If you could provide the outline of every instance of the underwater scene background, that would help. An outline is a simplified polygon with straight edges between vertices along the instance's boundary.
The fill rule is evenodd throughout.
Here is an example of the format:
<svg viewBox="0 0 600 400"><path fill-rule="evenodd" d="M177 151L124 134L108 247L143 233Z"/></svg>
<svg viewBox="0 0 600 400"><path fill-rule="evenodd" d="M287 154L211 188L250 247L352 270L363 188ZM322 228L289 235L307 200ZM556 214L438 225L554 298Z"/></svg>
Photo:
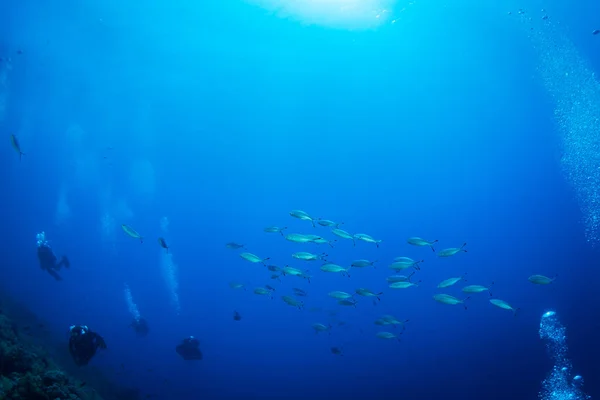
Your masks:
<svg viewBox="0 0 600 400"><path fill-rule="evenodd" d="M0 2L0 130L5 138L2 154L2 310L10 319L0 320L0 397L7 399L57 399L59 385L71 385L70 399L303 399L307 398L442 399L583 399L600 396L598 271L600 160L600 6L597 2L521 1L498 2L405 0L241 1L43 1ZM86 325L107 341L86 366L77 367L68 351L70 326ZM40 268L39 249L43 241L58 258L67 255L70 266L59 270L60 282ZM176 348L190 335L198 339L203 359L186 360ZM148 334L137 334L131 324L142 319L148 323ZM464 293L466 285L483 285L482 292ZM407 243L414 236L433 243L420 246ZM418 264L397 264L396 257L409 257Z"/></svg>

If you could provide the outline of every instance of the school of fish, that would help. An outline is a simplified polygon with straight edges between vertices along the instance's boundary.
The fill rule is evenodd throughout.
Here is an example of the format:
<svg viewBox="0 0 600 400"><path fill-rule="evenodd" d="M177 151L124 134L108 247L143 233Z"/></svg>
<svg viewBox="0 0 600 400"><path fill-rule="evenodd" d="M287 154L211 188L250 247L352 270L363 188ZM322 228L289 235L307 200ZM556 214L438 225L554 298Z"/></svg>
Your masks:
<svg viewBox="0 0 600 400"><path fill-rule="evenodd" d="M312 228L320 227L329 228L330 235L326 235L327 231L319 230L319 234L287 233L287 227L271 226L263 228L265 233L277 233L287 241L302 244L306 243L327 244L331 250L339 240L347 240L355 247L359 241L378 247L384 242L364 233L351 233L339 227L344 224L325 219L315 218L305 211L292 209L290 216L309 223ZM270 275L270 279L279 280L283 278L300 278L310 283L312 279L318 279L318 275L314 276L305 268L293 267L287 264L282 266L272 265L271 258L251 253L244 244L229 242L225 246L232 251L240 251L239 257L247 262L262 265ZM417 290L421 281L413 277L421 270L424 259L414 259L404 256L399 256L387 262L392 274L386 278L387 287L392 290ZM467 310L467 302L473 297L487 292L489 303L499 309L511 311L515 316L519 309L502 299L493 297L491 289L495 282L491 282L487 285L477 284L462 285L462 296L457 297L447 293L437 293L432 295L432 300L447 306L460 306ZM378 260L356 259L348 265L339 265L331 261L327 252L313 253L305 251L298 251L291 254L291 258L314 265L316 261L321 273L338 274L349 278L353 269L374 268ZM326 294L341 306L356 307L361 298L377 302L381 301L384 293L358 286L353 293L337 290L332 290ZM378 339L399 341L408 319L399 319L390 315L384 315L374 321L375 325L379 326L383 329L375 334ZM411 246L428 248L437 258L450 258L466 252L467 242L457 247L451 247L435 250L438 240L428 240L418 237L408 237L405 242ZM305 289L293 288L293 293L280 296L281 300L293 308L304 309L304 302L300 299L307 296ZM466 273L440 281L436 288L444 291L462 282L467 282L467 277ZM275 299L275 289L268 285L252 288L251 293ZM548 285L555 281L556 277L551 278L543 275L532 275L527 279L534 285ZM333 325L316 320L311 326L315 333L331 332ZM241 282L229 282L229 288L247 290L246 285ZM332 347L331 352L336 355L343 355L342 348ZM391 332L384 329L388 327L401 327ZM336 315L333 310L329 315ZM331 239L324 236L336 237Z"/></svg>
<svg viewBox="0 0 600 400"><path fill-rule="evenodd" d="M329 239L320 234L287 233L287 227L272 226L264 227L263 232L270 234L277 233L286 240L298 244L313 243L319 245L327 244L332 249L338 240L350 241L354 247L360 241L379 248L383 241L364 233L351 233L339 227L345 223L319 218L315 218L305 211L299 210L291 210L288 215L299 220L309 222L313 228L321 227L329 229L329 233L337 238ZM232 251L240 251L239 257L246 262L264 266L270 275L270 279L279 281L283 277L300 278L310 283L314 276L306 269L293 267L287 264L281 267L268 262L271 258L257 255L248 251L243 243L229 242L225 246ZM399 256L389 261L388 267L394 272L385 279L390 290L414 290L419 287L421 280L415 281L413 276L420 271L424 259L417 260L404 256ZM492 296L491 287L494 281L488 285L472 284L463 286L461 290L463 294L460 298L446 293L437 293L432 296L433 300L443 305L452 306L459 305L467 309L467 302L471 297L484 293L489 293L489 303L497 308L517 314L519 307L514 307L506 301ZM349 278L352 269L374 268L378 260L357 259L345 267L330 261L328 252L312 253L305 251L296 251L290 257L299 262L321 262L319 269L322 273L338 274ZM326 293L341 306L356 307L360 298L369 298L376 302L381 301L384 293L358 286L353 293L335 290ZM405 242L411 246L428 248L439 258L453 257L461 253L467 253L466 242L457 247L449 247L436 251L435 246L439 240L428 240L418 237L408 237ZM402 329L396 333L381 330L375 334L379 339L400 341L400 337L408 320L402 320L390 315L384 315L373 322L380 327L390 326L395 328L399 325ZM299 299L308 295L304 289L294 287L291 295L280 295L281 300L290 306L301 310L305 307L303 300ZM437 284L438 289L444 290L466 280L466 273L459 276L450 277ZM528 277L529 282L535 285L550 285L558 278L537 274ZM274 299L275 288L269 285L253 288L252 293ZM123 224L122 229L127 236L144 243L144 237L129 225ZM317 333L326 332L330 333L333 325L315 321L311 327ZM21 160L24 153L16 136L11 133L10 144ZM246 284L239 282L229 282L230 288L235 290L246 289ZM169 246L164 238L160 237L156 239L160 247L169 252ZM336 355L343 355L342 348L332 347L331 352Z"/></svg>

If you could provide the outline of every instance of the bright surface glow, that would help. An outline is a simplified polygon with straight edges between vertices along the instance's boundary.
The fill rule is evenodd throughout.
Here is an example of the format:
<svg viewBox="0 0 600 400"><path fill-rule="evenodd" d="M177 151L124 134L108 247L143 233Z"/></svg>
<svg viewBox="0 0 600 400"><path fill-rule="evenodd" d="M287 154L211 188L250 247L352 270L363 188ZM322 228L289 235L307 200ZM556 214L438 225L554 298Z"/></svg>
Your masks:
<svg viewBox="0 0 600 400"><path fill-rule="evenodd" d="M393 0L245 0L250 3L257 5L275 13L279 17L296 19L304 23L321 25L331 27L353 29L369 29L385 23L394 23L406 6L412 5L413 1ZM405 4L401 6L397 5L401 2Z"/></svg>

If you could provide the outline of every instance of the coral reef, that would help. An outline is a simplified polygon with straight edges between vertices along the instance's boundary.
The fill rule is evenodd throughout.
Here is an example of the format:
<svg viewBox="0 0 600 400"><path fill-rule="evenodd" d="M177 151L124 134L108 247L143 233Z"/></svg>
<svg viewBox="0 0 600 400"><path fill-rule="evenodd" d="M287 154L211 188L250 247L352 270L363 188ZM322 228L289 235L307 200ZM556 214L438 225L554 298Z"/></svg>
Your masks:
<svg viewBox="0 0 600 400"><path fill-rule="evenodd" d="M94 390L86 386L85 382L80 381L71 377L61 370L48 356L44 349L36 345L29 340L27 335L22 335L16 324L4 314L0 312L0 399L7 400L84 400L91 399L100 400L101 398Z"/></svg>
<svg viewBox="0 0 600 400"><path fill-rule="evenodd" d="M141 400L140 389L124 385L121 378L112 367L93 365L83 368L77 367L73 362L69 353L64 333L50 321L43 321L26 305L12 297L0 283L0 400L26 399L95 400Z"/></svg>

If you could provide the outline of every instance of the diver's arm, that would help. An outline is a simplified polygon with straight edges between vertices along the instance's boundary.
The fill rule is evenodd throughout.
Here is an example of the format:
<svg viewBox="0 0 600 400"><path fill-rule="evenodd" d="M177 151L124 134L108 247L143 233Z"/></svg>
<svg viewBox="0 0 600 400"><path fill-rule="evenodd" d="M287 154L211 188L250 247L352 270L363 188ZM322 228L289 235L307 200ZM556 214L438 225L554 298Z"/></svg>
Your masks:
<svg viewBox="0 0 600 400"><path fill-rule="evenodd" d="M106 349L107 347L106 343L102 337L99 334L95 333L94 333L97 345L97 347L101 348L102 349Z"/></svg>
<svg viewBox="0 0 600 400"><path fill-rule="evenodd" d="M70 267L70 263L68 259L65 255L63 255L60 260L55 266L55 269L59 270L62 267L68 268Z"/></svg>

